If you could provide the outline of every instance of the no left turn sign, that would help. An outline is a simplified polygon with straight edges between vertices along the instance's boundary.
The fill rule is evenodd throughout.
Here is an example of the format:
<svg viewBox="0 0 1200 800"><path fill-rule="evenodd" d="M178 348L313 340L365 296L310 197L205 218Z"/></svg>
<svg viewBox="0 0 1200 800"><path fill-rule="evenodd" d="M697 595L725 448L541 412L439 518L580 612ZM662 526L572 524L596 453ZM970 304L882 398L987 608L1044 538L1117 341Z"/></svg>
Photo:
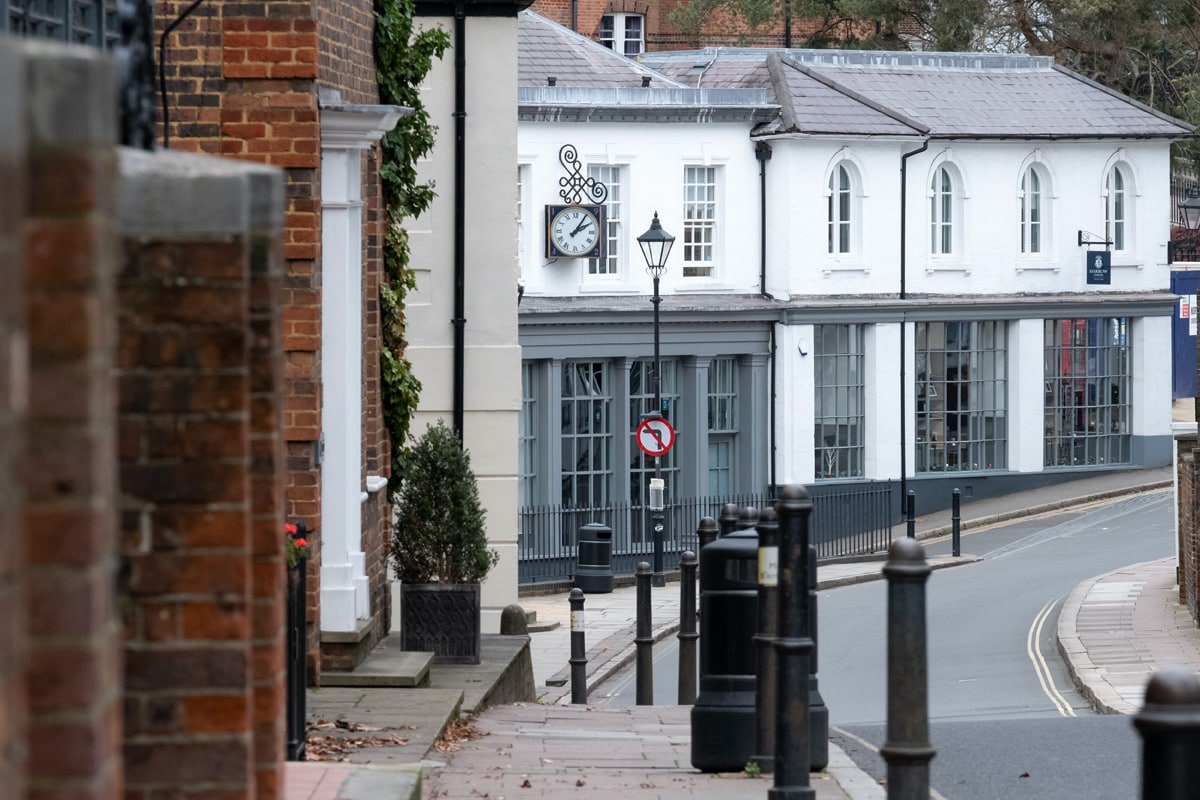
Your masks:
<svg viewBox="0 0 1200 800"><path fill-rule="evenodd" d="M665 418L656 417L643 420L639 425L636 432L637 443L640 449L649 456L662 456L670 450L674 442L675 432L673 428Z"/></svg>

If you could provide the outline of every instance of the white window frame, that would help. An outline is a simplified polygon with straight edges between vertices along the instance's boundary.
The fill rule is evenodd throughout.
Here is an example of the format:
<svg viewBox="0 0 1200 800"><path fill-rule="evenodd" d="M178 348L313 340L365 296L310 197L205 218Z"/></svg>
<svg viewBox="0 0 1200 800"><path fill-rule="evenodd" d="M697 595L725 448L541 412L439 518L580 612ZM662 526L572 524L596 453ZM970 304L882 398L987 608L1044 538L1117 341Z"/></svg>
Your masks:
<svg viewBox="0 0 1200 800"><path fill-rule="evenodd" d="M1047 240L1050 228L1047 224L1048 196L1048 182L1043 171L1037 165L1029 165L1021 175L1019 190L1019 226L1020 252L1023 258L1035 258L1045 256L1049 249Z"/></svg>
<svg viewBox="0 0 1200 800"><path fill-rule="evenodd" d="M845 256L853 254L856 250L857 230L859 226L856 211L855 196L856 182L854 172L845 162L839 162L830 173L827 183L827 251L832 256Z"/></svg>
<svg viewBox="0 0 1200 800"><path fill-rule="evenodd" d="M629 13L612 13L604 15L601 19L598 39L600 44L628 57L635 57L642 54L645 50L645 15ZM630 23L637 20L639 30L632 36L629 29ZM610 22L610 28L605 26L606 21Z"/></svg>
<svg viewBox="0 0 1200 800"><path fill-rule="evenodd" d="M525 273L523 268L530 250L530 244L529 237L532 226L530 224L534 218L531 214L530 198L529 194L530 188L531 165L527 163L521 163L517 165L516 185L516 217L517 229L516 233L517 259L519 273Z"/></svg>
<svg viewBox="0 0 1200 800"><path fill-rule="evenodd" d="M604 228L606 254L604 259L591 258L586 260L585 275L586 281L609 284L620 279L620 266L627 263L624 227L625 186L628 173L627 165L602 163L587 165L588 177L603 183L607 189Z"/></svg>
<svg viewBox="0 0 1200 800"><path fill-rule="evenodd" d="M722 168L715 165L685 164L683 180L683 230L677 241L682 263L682 277L687 278L713 280L717 279L720 225Z"/></svg>
<svg viewBox="0 0 1200 800"><path fill-rule="evenodd" d="M1135 192L1132 171L1123 163L1111 163L1106 173L1104 184L1105 238L1113 243L1112 250L1118 253L1129 253L1133 248L1133 242L1135 234L1134 215ZM1114 186L1119 180L1120 186Z"/></svg>
<svg viewBox="0 0 1200 800"><path fill-rule="evenodd" d="M957 201L957 189L954 170L945 162L935 168L929 186L930 210L930 254L935 257L950 258L958 257L958 227L961 223L960 205Z"/></svg>

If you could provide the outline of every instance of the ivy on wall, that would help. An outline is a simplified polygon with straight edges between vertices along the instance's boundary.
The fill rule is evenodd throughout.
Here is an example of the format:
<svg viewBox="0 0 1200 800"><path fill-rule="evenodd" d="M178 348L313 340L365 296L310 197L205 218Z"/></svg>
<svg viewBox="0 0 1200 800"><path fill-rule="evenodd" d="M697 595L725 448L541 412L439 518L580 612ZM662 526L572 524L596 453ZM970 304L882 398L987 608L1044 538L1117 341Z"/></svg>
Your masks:
<svg viewBox="0 0 1200 800"><path fill-rule="evenodd" d="M419 98L419 89L436 59L440 59L450 44L449 34L440 28L413 29L414 0L373 0L376 22L373 44L381 103L411 107L413 113L402 118L394 129L383 136L380 174L386 208L387 231L384 243L384 278L379 289L382 333L381 372L383 417L391 440L391 475L388 494L393 497L403 476L404 459L411 421L417 406L421 385L406 357L404 298L414 285L407 231L402 226L403 219L415 217L428 208L435 195L432 183L417 180L416 162L433 148L435 130Z"/></svg>

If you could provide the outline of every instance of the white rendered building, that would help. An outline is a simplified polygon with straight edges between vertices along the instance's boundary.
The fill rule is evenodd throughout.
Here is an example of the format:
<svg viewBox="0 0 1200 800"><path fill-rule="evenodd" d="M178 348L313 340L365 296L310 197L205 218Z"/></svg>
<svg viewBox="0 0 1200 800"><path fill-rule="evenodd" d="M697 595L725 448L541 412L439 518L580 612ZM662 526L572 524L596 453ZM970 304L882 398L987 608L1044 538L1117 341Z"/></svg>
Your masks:
<svg viewBox="0 0 1200 800"><path fill-rule="evenodd" d="M922 511L948 505L952 487L976 498L1076 477L1086 471L1156 466L1171 463L1171 296L1166 246L1170 227L1169 150L1193 129L1040 58L986 54L730 49L645 54L635 63L527 11L520 15L518 160L519 258L525 295L519 306L523 380L520 477L522 506L641 503L650 467L631 436L642 414L651 411L652 287L636 241L655 213L676 241L661 283L662 410L679 434L664 463L668 501L755 491L792 482L821 487L890 479L918 494ZM564 144L575 149L578 174L607 188L604 258L548 258L545 206L562 202Z"/></svg>

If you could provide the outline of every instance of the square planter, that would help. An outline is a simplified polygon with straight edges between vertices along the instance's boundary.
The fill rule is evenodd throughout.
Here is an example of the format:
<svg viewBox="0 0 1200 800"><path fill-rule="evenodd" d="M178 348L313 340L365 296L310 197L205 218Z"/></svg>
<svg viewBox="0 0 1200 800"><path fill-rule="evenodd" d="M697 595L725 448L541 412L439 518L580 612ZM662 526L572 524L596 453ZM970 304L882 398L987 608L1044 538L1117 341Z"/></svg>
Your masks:
<svg viewBox="0 0 1200 800"><path fill-rule="evenodd" d="M401 583L401 638L403 650L431 652L435 654L434 663L459 664L479 664L481 656L481 584L413 584Z"/></svg>

